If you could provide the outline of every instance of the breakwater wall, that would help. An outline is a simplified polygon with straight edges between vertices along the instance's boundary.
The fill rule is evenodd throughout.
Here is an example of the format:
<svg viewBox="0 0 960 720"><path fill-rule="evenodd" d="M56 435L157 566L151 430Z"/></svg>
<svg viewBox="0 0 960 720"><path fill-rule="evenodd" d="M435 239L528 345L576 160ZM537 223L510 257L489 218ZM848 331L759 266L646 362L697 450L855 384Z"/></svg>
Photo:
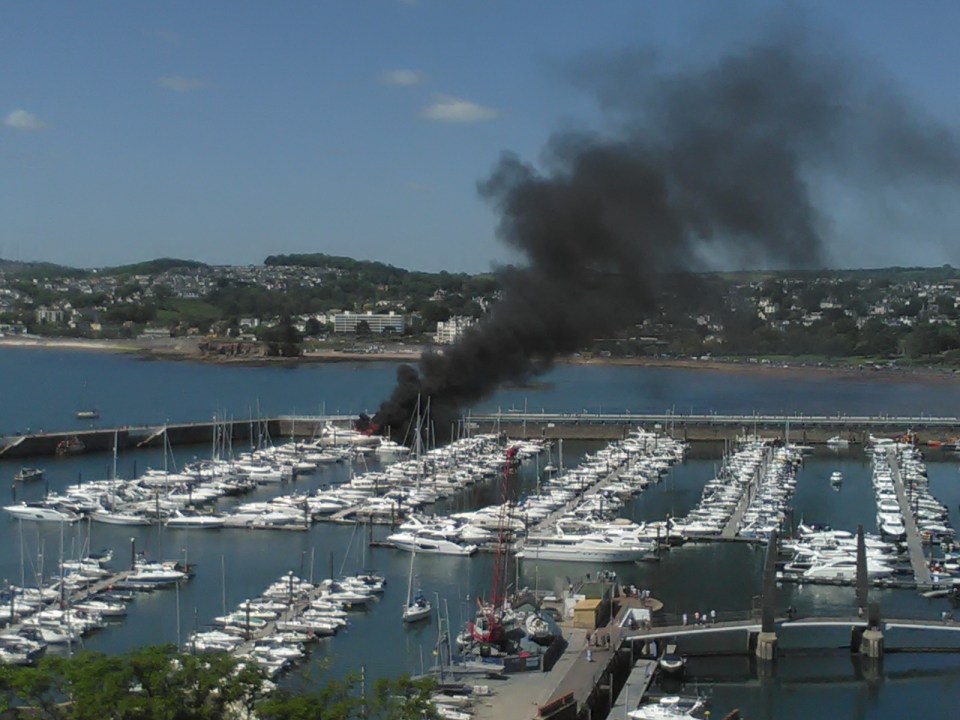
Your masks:
<svg viewBox="0 0 960 720"><path fill-rule="evenodd" d="M537 437L609 441L621 438L640 425L648 430L657 429L678 439L695 442L734 440L747 435L786 439L793 443L824 444L833 438L840 438L852 444L867 443L871 435L878 437L896 437L911 432L919 443L934 445L955 443L960 431L960 417L904 416L862 416L746 415L695 414L685 415L663 414L591 414L509 413L472 415L468 420L469 426L477 432L501 432L510 437Z"/></svg>
<svg viewBox="0 0 960 720"><path fill-rule="evenodd" d="M640 425L648 430L659 430L676 438L692 442L730 441L751 434L806 444L821 444L838 437L852 444L866 443L871 436L895 437L911 431L920 444L953 444L960 435L960 417L888 416L791 416L702 414L696 415L509 413L467 416L461 424L469 433L496 432L514 438L538 438L609 441L622 438ZM105 428L0 436L0 459L53 456L64 443L72 443L76 452L112 451L115 436L118 449L183 445L212 444L216 428L228 435L235 450L242 451L267 439L318 438L325 428L349 429L355 420L353 415L283 416L252 421L199 422Z"/></svg>
<svg viewBox="0 0 960 720"><path fill-rule="evenodd" d="M0 436L0 459L23 458L112 451L115 443L119 450L152 447L163 447L164 443L174 446L207 444L212 445L216 432L229 438L234 450L241 452L269 439L306 438L318 437L325 427L348 429L354 420L353 416L284 416L254 421L235 421L180 423L159 425L127 426Z"/></svg>

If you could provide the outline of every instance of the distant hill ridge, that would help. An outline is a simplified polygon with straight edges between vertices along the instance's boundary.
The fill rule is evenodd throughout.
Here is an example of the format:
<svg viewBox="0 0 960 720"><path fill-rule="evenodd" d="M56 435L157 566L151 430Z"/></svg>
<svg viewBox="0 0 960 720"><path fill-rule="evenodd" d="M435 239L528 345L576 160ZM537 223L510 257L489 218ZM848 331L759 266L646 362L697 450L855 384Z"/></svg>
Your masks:
<svg viewBox="0 0 960 720"><path fill-rule="evenodd" d="M912 279L932 281L960 279L960 269L946 264L935 267L913 266L894 266L882 268L861 268L853 269L829 268L801 270L732 270L697 273L704 275L714 275L726 280L757 281L779 277L811 278L816 277L841 277L867 279L896 275L899 280ZM475 277L492 275L491 271L475 273L441 271L433 272L407 269L379 261L316 253L291 253L266 256L263 266L307 267L333 269L359 274L370 274L385 281L409 277ZM180 258L160 258L129 264L96 268L79 268L41 261L18 261L0 258L0 271L25 277L62 276L81 276L94 272L107 275L153 275L177 269L193 270L214 267L208 263Z"/></svg>

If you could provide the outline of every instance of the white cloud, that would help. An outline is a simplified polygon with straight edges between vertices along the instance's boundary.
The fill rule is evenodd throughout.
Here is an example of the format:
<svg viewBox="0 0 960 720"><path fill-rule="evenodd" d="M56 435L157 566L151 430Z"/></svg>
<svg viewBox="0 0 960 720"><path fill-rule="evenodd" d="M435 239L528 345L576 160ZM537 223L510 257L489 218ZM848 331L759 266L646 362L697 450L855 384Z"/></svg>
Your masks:
<svg viewBox="0 0 960 720"><path fill-rule="evenodd" d="M20 130L35 131L46 128L47 124L34 114L22 109L16 109L9 113L3 122L6 126Z"/></svg>
<svg viewBox="0 0 960 720"><path fill-rule="evenodd" d="M197 90L204 86L203 80L196 78L177 76L168 76L159 78L158 82L161 86L176 92L185 93Z"/></svg>
<svg viewBox="0 0 960 720"><path fill-rule="evenodd" d="M421 73L415 70L409 69L395 69L384 72L381 76L381 81L385 84L406 87L418 85L422 83L424 79Z"/></svg>
<svg viewBox="0 0 960 720"><path fill-rule="evenodd" d="M434 103L424 108L421 115L428 120L444 122L463 123L473 123L491 120L497 117L497 111L492 108L486 107L464 99L446 96L438 96Z"/></svg>

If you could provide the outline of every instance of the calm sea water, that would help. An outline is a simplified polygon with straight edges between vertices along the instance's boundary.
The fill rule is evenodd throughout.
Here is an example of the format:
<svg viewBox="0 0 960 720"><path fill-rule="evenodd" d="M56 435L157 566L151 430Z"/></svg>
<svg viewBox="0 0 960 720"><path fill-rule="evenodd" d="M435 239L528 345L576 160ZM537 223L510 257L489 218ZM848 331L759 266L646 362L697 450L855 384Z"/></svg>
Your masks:
<svg viewBox="0 0 960 720"><path fill-rule="evenodd" d="M117 565L124 563L134 545L156 558L184 557L199 566L196 578L178 591L162 591L136 599L127 618L86 639L84 646L113 653L147 643L174 642L260 590L286 571L313 578L369 567L387 575L390 586L380 602L365 613L354 615L347 630L320 644L293 683L354 671L362 664L372 676L416 671L431 664L436 623L408 629L399 620L410 562L409 554L366 546L365 537L351 527L316 524L307 532L172 530L85 525L65 530L0 518L0 579L14 581L52 572L61 551L71 557L83 547L115 549ZM218 413L241 417L260 414L371 411L392 387L395 364L339 364L296 367L220 367L182 363L146 362L123 356L70 352L1 349L0 430L4 432L84 427L72 418L78 408L99 407L104 426L196 420ZM873 378L788 378L653 368L562 366L546 375L544 388L505 390L482 405L486 409L527 407L559 412L611 410L890 414L956 414L960 393L957 384L919 381L880 382ZM748 662L699 660L693 667L696 689L712 694L716 711L740 707L748 718L808 718L814 716L844 718L900 718L908 708L952 718L960 695L960 663L950 656L889 655L878 678L862 671L845 652L790 656L779 664L774 678L757 680ZM702 545L671 550L660 563L616 567L624 581L651 588L673 612L744 610L759 592L762 552L743 545ZM869 464L860 449L819 452L804 464L793 504L797 518L852 529L859 523L872 528L874 513ZM475 597L489 588L493 558L483 554L468 558L417 558L417 570L424 590L441 598L455 627L471 612ZM625 514L640 521L685 513L695 504L720 459L717 448L700 447L661 484L646 491L627 508ZM846 613L854 603L850 589L788 586L780 589L780 601L808 611ZM103 453L47 461L49 489L108 475L112 458ZM954 454L930 453L928 463L932 491L951 508L953 525L960 526L960 474ZM926 600L906 591L876 592L885 614L936 617L948 606L944 600ZM554 587L593 569L574 564L542 563L517 569L521 585ZM244 501L345 480L355 468L337 465L290 485L260 488ZM121 455L119 473L128 477L164 460L156 450ZM482 486L436 510L465 509L495 501L497 489ZM524 465L513 492L520 495L536 485L537 461ZM0 460L0 497L10 494L8 483L19 463ZM565 442L564 457L569 465L595 446ZM206 448L177 448L178 463L206 453ZM20 487L18 500L41 496L44 486ZM845 479L839 493L829 487L831 471L842 470ZM845 642L844 632L822 643Z"/></svg>
<svg viewBox="0 0 960 720"><path fill-rule="evenodd" d="M259 415L374 412L393 388L397 363L355 363L309 364L291 367L222 366L184 362L147 361L121 355L23 348L0 348L0 374L4 390L0 410L0 433L76 428L199 421L218 413L238 419ZM834 377L829 375L788 376L761 370L755 374L663 368L560 365L544 376L536 387L505 389L478 405L477 410L522 409L562 412L597 411L758 413L956 415L960 406L960 381L911 379L882 380L870 374ZM96 407L102 415L96 423L74 419L76 410Z"/></svg>

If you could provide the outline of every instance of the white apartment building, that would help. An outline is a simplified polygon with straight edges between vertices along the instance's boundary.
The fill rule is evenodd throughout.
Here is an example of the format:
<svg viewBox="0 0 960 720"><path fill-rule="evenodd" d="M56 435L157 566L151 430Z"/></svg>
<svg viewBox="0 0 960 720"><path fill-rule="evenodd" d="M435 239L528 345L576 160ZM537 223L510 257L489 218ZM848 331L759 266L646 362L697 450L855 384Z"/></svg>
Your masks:
<svg viewBox="0 0 960 720"><path fill-rule="evenodd" d="M466 329L477 322L474 318L467 316L455 316L446 321L438 321L435 336L435 341L439 344L451 344L456 342L464 333Z"/></svg>
<svg viewBox="0 0 960 720"><path fill-rule="evenodd" d="M362 322L366 323L371 333L380 334L388 330L401 335L405 331L406 323L406 318L391 311L387 314L376 314L371 312L361 313L344 312L334 316L334 333L356 333L358 325Z"/></svg>

